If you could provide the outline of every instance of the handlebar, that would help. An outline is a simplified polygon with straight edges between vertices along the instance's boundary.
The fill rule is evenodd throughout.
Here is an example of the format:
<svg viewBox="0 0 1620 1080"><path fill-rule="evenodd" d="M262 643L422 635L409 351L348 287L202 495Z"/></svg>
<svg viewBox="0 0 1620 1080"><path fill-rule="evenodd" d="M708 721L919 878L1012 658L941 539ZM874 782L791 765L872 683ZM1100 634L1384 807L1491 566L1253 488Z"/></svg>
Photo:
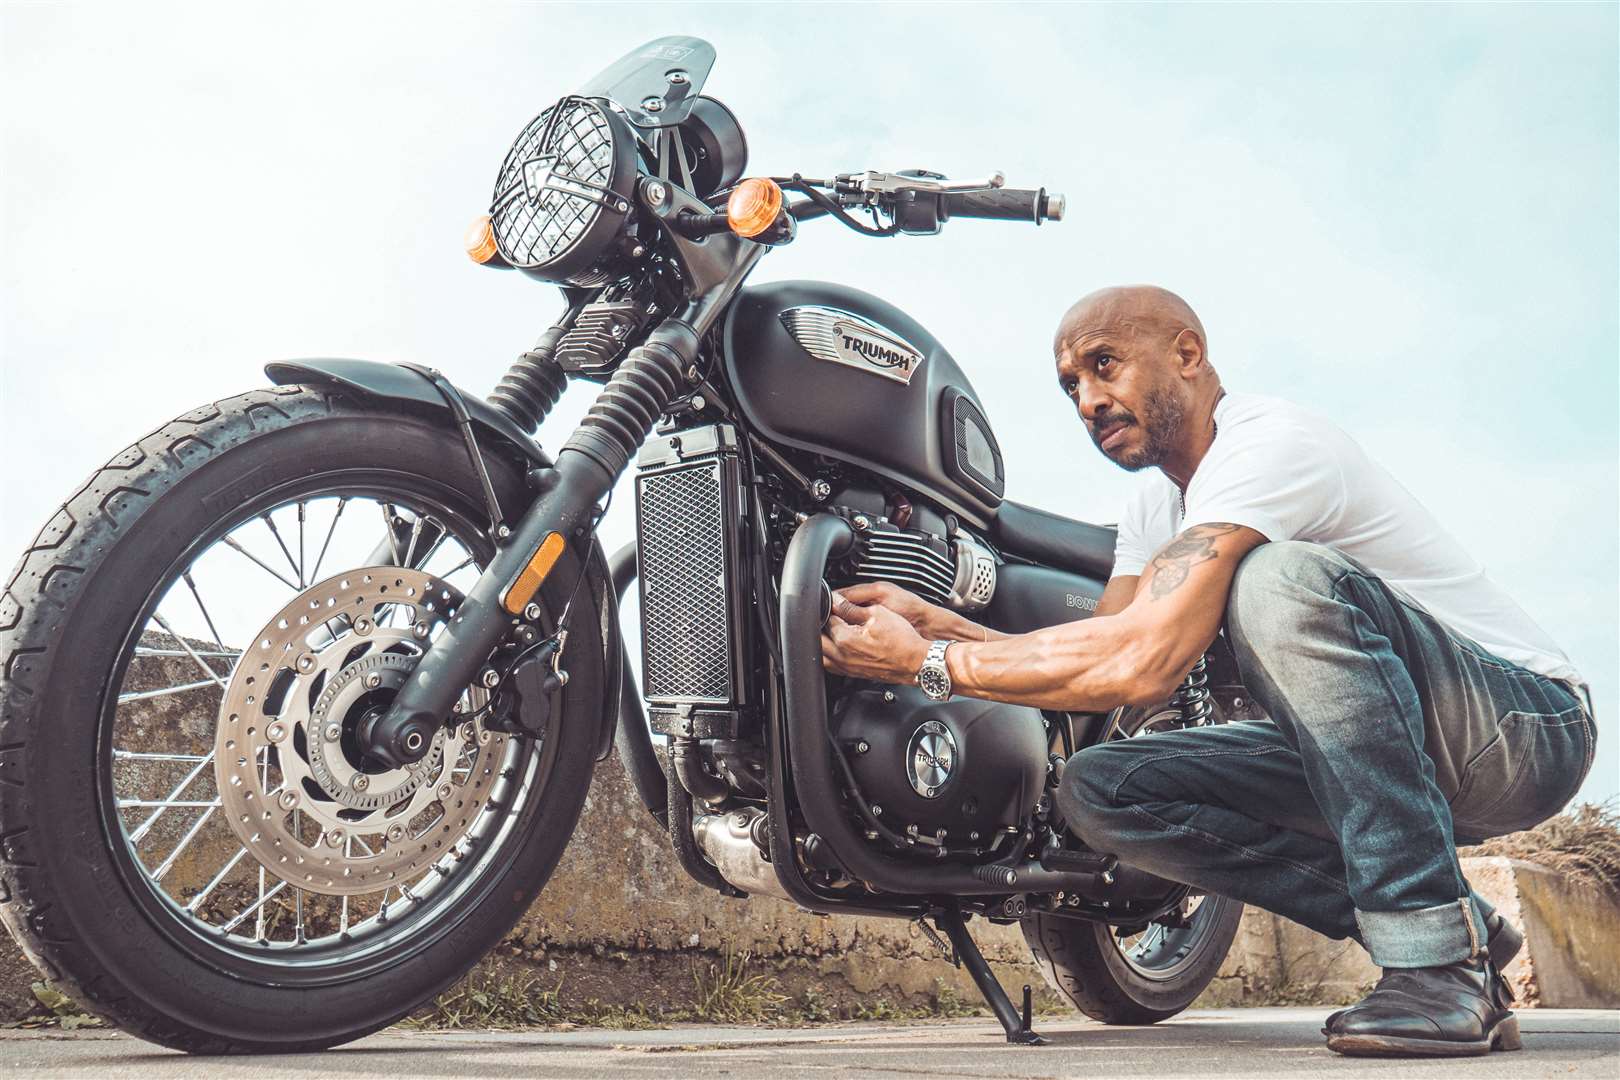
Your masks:
<svg viewBox="0 0 1620 1080"><path fill-rule="evenodd" d="M1065 208L1065 198L1059 194L1050 194L1043 188L1034 190L1024 189L992 188L970 191L941 193L939 218L942 222L954 217L1031 222L1039 224L1044 220L1062 220Z"/></svg>

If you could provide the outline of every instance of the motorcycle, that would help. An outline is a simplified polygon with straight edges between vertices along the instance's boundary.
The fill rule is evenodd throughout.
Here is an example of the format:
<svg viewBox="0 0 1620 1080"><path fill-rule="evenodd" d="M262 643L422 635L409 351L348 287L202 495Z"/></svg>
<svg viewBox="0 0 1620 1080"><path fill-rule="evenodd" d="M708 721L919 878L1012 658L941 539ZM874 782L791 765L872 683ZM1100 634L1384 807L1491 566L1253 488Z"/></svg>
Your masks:
<svg viewBox="0 0 1620 1080"><path fill-rule="evenodd" d="M687 874L722 897L772 896L813 911L909 919L974 979L1013 1042L1042 1042L993 976L965 926L970 917L1020 925L1051 986L1086 1014L1109 1023L1153 1023L1185 1009L1213 977L1234 937L1241 905L1151 876L1073 838L1052 798L1068 757L1092 743L1250 715L1229 650L1218 640L1163 706L1076 715L866 683L825 672L819 642L833 587L884 580L1010 633L1090 616L1111 570L1115 532L1004 499L1005 461L979 398L956 361L920 323L878 297L832 282L744 283L762 258L823 218L869 238L936 234L951 220L1060 221L1062 196L918 170L745 178L747 143L732 110L701 92L716 55L706 41L677 35L639 47L524 126L500 167L491 205L466 238L473 261L560 286L567 311L482 400L429 367L328 358L268 364L270 387L190 410L118 454L63 505L24 554L0 602L0 919L45 976L131 1034L189 1052L283 1052L330 1047L390 1025L449 986L501 940L540 893L576 826L595 765L614 750ZM601 384L594 405L552 458L532 438L571 379ZM595 537L614 485L634 460L636 541L609 559ZM633 582L642 608L641 686L626 659L617 609Z"/></svg>

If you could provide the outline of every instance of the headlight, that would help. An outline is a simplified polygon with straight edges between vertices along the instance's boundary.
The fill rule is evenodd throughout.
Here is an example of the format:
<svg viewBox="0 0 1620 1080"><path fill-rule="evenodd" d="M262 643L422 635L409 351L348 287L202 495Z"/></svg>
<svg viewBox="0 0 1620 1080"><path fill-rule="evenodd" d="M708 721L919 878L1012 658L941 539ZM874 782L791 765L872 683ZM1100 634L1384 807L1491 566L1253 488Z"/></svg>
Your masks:
<svg viewBox="0 0 1620 1080"><path fill-rule="evenodd" d="M568 96L527 125L515 141L500 169L490 210L494 235L501 257L541 280L584 286L598 284L607 279L611 260L631 209L631 195L637 169L635 139L626 122L599 100Z"/></svg>

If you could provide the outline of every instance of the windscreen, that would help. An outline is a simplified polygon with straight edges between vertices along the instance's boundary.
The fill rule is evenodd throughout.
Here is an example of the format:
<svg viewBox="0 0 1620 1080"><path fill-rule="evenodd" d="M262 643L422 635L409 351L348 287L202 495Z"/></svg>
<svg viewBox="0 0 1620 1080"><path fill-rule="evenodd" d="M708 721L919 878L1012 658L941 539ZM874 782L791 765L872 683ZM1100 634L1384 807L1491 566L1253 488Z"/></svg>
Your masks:
<svg viewBox="0 0 1620 1080"><path fill-rule="evenodd" d="M697 37L674 35L655 39L631 51L587 82L579 92L585 97L604 97L623 108L631 123L644 128L674 126L687 118L716 58L714 47Z"/></svg>

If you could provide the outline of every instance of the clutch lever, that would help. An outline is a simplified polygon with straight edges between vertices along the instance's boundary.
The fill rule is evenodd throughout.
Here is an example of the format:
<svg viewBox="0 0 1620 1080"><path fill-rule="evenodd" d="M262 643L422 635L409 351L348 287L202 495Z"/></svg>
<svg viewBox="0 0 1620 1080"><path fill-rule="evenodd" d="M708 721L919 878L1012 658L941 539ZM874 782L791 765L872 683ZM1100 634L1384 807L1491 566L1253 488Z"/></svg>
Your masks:
<svg viewBox="0 0 1620 1080"><path fill-rule="evenodd" d="M904 170L893 174L869 170L858 174L841 174L835 177L835 190L840 193L861 196L863 201L893 197L905 192L945 193L990 190L1001 188L1005 183L1005 175L999 170L982 179L951 180L941 174L920 170Z"/></svg>

